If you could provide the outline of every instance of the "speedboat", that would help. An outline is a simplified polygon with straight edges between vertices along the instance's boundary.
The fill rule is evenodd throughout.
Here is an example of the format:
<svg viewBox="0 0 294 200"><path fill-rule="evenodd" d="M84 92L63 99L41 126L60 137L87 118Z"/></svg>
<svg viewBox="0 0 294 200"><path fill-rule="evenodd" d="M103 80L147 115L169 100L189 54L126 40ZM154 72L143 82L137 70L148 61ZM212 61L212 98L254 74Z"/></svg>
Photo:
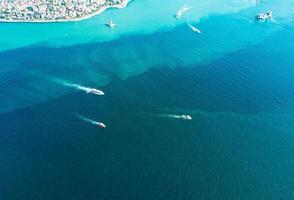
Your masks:
<svg viewBox="0 0 294 200"><path fill-rule="evenodd" d="M77 113L76 116L83 121L96 126L100 128L106 128L106 125L105 124L101 122L95 121L84 116Z"/></svg>
<svg viewBox="0 0 294 200"><path fill-rule="evenodd" d="M107 24L106 22L106 26L110 27L108 28L113 28L117 26L111 19Z"/></svg>
<svg viewBox="0 0 294 200"><path fill-rule="evenodd" d="M185 12L193 8L189 7L181 7L183 8L179 9L175 16L178 20L184 13Z"/></svg>
<svg viewBox="0 0 294 200"><path fill-rule="evenodd" d="M86 91L87 93L91 93L97 95L104 95L104 92L100 90L93 88L87 88Z"/></svg>
<svg viewBox="0 0 294 200"><path fill-rule="evenodd" d="M272 11L270 11L263 13L259 13L256 17L257 20L261 20L264 21L268 20L272 20L273 16L272 15Z"/></svg>
<svg viewBox="0 0 294 200"><path fill-rule="evenodd" d="M178 19L182 16L183 12L183 11L182 7L176 14L175 17Z"/></svg>
<svg viewBox="0 0 294 200"><path fill-rule="evenodd" d="M192 120L192 117L189 115L182 115L181 118L185 120Z"/></svg>
<svg viewBox="0 0 294 200"><path fill-rule="evenodd" d="M106 125L105 124L101 122L97 122L96 125L100 128L106 128Z"/></svg>
<svg viewBox="0 0 294 200"><path fill-rule="evenodd" d="M201 34L201 31L197 28L196 27L189 24L187 24L193 31L199 34Z"/></svg>

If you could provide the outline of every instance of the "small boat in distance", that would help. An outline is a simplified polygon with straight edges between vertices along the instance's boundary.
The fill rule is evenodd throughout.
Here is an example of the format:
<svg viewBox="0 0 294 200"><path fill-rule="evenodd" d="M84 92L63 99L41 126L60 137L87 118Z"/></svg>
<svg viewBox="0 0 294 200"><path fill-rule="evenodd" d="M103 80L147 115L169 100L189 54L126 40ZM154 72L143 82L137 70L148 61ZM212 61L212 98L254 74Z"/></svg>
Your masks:
<svg viewBox="0 0 294 200"><path fill-rule="evenodd" d="M87 93L91 93L97 95L104 95L104 92L100 90L93 88L86 88L88 87L84 88L84 89L86 92Z"/></svg>
<svg viewBox="0 0 294 200"><path fill-rule="evenodd" d="M178 10L178 11L175 15L176 18L179 19L180 19L180 18L184 13L185 12L193 8L191 7L182 7L182 8Z"/></svg>
<svg viewBox="0 0 294 200"><path fill-rule="evenodd" d="M152 115L156 117L167 118L172 119L187 120L192 120L192 117L190 115L182 114L179 115L175 114L161 114L157 115Z"/></svg>
<svg viewBox="0 0 294 200"><path fill-rule="evenodd" d="M192 120L192 117L189 115L183 115L180 117L184 120Z"/></svg>
<svg viewBox="0 0 294 200"><path fill-rule="evenodd" d="M105 124L101 122L97 122L96 125L101 128L106 128L106 125Z"/></svg>
<svg viewBox="0 0 294 200"><path fill-rule="evenodd" d="M193 31L199 34L201 34L201 31L197 28L194 26L190 24L187 24L192 30Z"/></svg>
<svg viewBox="0 0 294 200"><path fill-rule="evenodd" d="M85 86L79 84L73 83L69 81L55 78L52 78L52 82L53 81L64 86L75 89L81 91L86 92L87 94L89 93L97 95L104 95L104 92L95 88L93 88Z"/></svg>
<svg viewBox="0 0 294 200"><path fill-rule="evenodd" d="M117 26L113 21L112 18L108 23L104 24L110 28L113 28Z"/></svg>
<svg viewBox="0 0 294 200"><path fill-rule="evenodd" d="M265 21L268 20L272 20L273 19L272 12L273 11L269 11L264 13L259 13L256 17L257 20Z"/></svg>
<svg viewBox="0 0 294 200"><path fill-rule="evenodd" d="M91 124L100 128L106 128L106 125L105 124L101 122L95 121L84 116L77 113L78 114L75 114L79 119L87 123Z"/></svg>

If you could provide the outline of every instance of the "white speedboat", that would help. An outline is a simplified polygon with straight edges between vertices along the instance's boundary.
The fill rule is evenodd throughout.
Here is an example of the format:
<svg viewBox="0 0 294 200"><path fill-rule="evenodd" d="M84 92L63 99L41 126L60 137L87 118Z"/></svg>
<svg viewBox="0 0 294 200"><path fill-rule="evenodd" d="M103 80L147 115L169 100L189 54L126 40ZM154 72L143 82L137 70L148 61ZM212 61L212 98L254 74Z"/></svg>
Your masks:
<svg viewBox="0 0 294 200"><path fill-rule="evenodd" d="M114 20L110 20L107 24L106 22L106 26L110 27L108 28L113 28L117 26L113 21Z"/></svg>
<svg viewBox="0 0 294 200"><path fill-rule="evenodd" d="M77 113L76 116L83 121L96 126L100 128L106 128L106 125L104 123L93 120L86 117Z"/></svg>
<svg viewBox="0 0 294 200"><path fill-rule="evenodd" d="M97 122L96 125L101 128L106 128L106 125L105 124L101 122Z"/></svg>
<svg viewBox="0 0 294 200"><path fill-rule="evenodd" d="M256 17L257 20L263 20L261 21L272 20L273 18L272 13L273 12L269 11L264 13L259 13Z"/></svg>
<svg viewBox="0 0 294 200"><path fill-rule="evenodd" d="M193 31L199 34L201 34L201 31L197 28L196 27L189 24L187 24L192 30Z"/></svg>
<svg viewBox="0 0 294 200"><path fill-rule="evenodd" d="M93 88L87 88L85 89L86 93L91 93L97 95L104 95L104 92L100 90Z"/></svg>
<svg viewBox="0 0 294 200"><path fill-rule="evenodd" d="M182 115L181 118L185 120L192 120L192 117L189 115Z"/></svg>
<svg viewBox="0 0 294 200"><path fill-rule="evenodd" d="M183 9L181 7L180 11L179 9L175 16L178 20L182 15L183 13Z"/></svg>
<svg viewBox="0 0 294 200"><path fill-rule="evenodd" d="M179 9L175 16L178 20L184 13L185 12L193 8L189 7L181 7L183 8Z"/></svg>

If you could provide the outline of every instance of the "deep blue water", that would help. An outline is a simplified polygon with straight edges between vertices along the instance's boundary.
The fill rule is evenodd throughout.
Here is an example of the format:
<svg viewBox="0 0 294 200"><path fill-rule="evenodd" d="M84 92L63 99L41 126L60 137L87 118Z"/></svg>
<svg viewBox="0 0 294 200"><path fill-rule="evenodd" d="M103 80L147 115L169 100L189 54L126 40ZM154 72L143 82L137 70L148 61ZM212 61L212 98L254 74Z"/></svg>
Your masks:
<svg viewBox="0 0 294 200"><path fill-rule="evenodd" d="M0 101L2 106L0 110L0 199L9 200L22 199L26 200L69 199L73 200L92 199L214 199L294 199L294 92L294 62L292 58L294 51L294 28L288 25L273 32L270 24L259 25L246 23L239 25L244 27L255 26L247 32L255 35L242 35L229 38L210 33L205 36L196 36L183 25L173 30L146 35L128 36L106 43L96 43L60 48L52 48L39 45L0 53L1 64L0 75ZM101 88L107 94L100 97L73 90L54 83L53 77ZM229 16L216 16L205 21L207 25L200 24L204 32L218 25L217 29L226 27L227 34L236 31L236 22ZM104 121L108 128L101 129L77 119L73 113L79 113L92 119ZM162 114L184 114L191 114L194 120L188 121L158 117ZM232 22L220 24L223 19Z"/></svg>

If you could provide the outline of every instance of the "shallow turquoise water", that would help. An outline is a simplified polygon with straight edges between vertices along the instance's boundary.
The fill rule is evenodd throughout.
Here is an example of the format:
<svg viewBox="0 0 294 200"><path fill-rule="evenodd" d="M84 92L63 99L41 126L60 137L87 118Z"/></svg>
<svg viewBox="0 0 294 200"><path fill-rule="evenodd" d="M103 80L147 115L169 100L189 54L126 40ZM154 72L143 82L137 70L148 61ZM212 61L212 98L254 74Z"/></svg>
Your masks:
<svg viewBox="0 0 294 200"><path fill-rule="evenodd" d="M193 22L197 22L204 18L208 17L215 14L226 14L243 10L250 8L254 8L258 10L270 9L274 11L276 16L284 20L288 20L293 19L293 0L286 0L282 1L274 0L262 2L258 8L255 8L255 0L240 0L237 2L234 0L212 0L208 1L178 0L174 0L173 2L153 0L133 0L127 8L119 10L110 10L101 15L85 21L70 23L31 24L1 24L0 43L0 50L33 45L65 46L91 42L96 41L96 42L107 41L126 35L151 34L158 31L170 30L178 25L185 24L186 21ZM181 6L193 7L194 9L184 14L181 20L176 20L173 16ZM118 24L119 28L115 31L111 31L104 25L109 19L113 19ZM243 20L248 20L248 18L243 18Z"/></svg>
<svg viewBox="0 0 294 200"><path fill-rule="evenodd" d="M294 50L293 1L263 1L260 8L252 7L253 1L241 1L237 3L230 1L211 1L202 5L212 8L197 14L187 13L188 20L195 19L195 25L202 30L203 35L195 35L185 24L185 20L176 22L171 16L184 2L177 1L161 13L153 7L165 4L151 1L135 1L125 10L112 10L94 19L72 24L32 25L0 24L4 30L1 48L10 50L0 52L0 164L0 199L183 199L293 199L294 167L293 129L294 125L294 71L292 58ZM96 30L100 37L93 40L93 23L101 23L117 12L117 20L122 27L109 34L109 30ZM98 97L61 85L56 79L69 81L87 86L101 88L107 95ZM272 9L279 24L269 23L257 23L252 20L257 11ZM76 118L75 113L79 113L92 119L102 121L108 126L103 131ZM29 35L43 30L48 30L37 37L20 37L20 32L14 32L17 38L7 37L9 31L15 29L27 31ZM188 121L159 117L163 114L178 114L189 113L194 120ZM134 24L142 16L150 15L142 8L147 8L154 13L149 19L144 17L146 26ZM152 19L159 13L166 17L159 21ZM138 19L131 16L129 9L137 11ZM66 41L63 36L65 30L71 33ZM72 33L73 26L79 31ZM122 20L123 16L130 20Z"/></svg>

